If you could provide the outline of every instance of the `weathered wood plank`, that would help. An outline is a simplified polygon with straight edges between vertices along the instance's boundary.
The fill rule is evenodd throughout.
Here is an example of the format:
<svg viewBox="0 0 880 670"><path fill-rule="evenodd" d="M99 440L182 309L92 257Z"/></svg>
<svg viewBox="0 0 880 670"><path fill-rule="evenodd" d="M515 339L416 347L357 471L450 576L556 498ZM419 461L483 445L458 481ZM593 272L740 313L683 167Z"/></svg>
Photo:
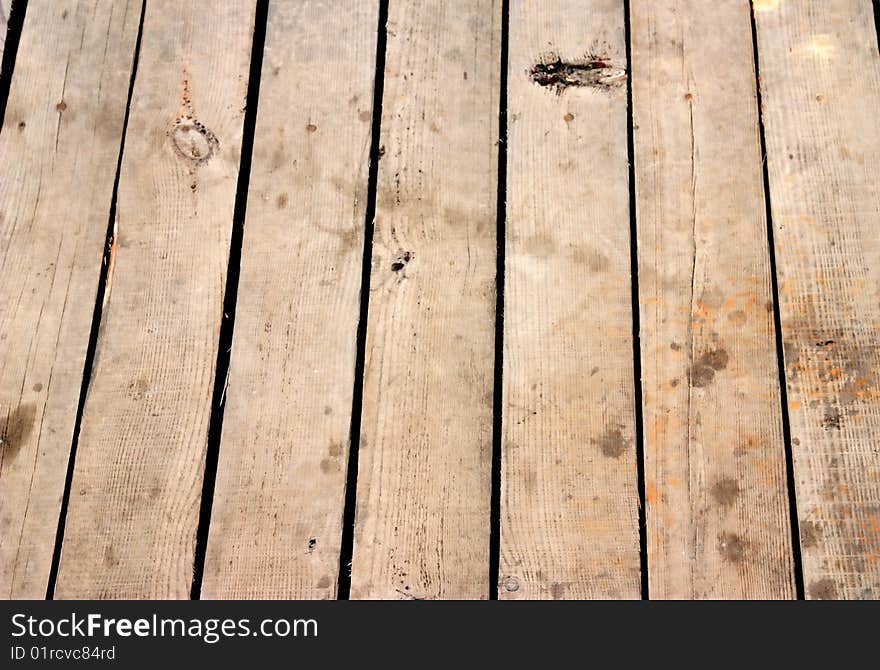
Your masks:
<svg viewBox="0 0 880 670"><path fill-rule="evenodd" d="M871 3L866 0L830 0L820 3L803 0L755 0L772 211L778 263L781 315L805 584L807 598L880 598L880 313L880 191L876 185L880 167L880 138L875 117L880 106L880 60Z"/></svg>
<svg viewBox="0 0 880 670"><path fill-rule="evenodd" d="M26 17L0 141L0 411L0 586L4 598L40 598L45 597L107 230L113 183L118 158L141 6L141 2L91 2L32 0Z"/></svg>
<svg viewBox="0 0 880 670"><path fill-rule="evenodd" d="M378 3L352 0L331 4L290 0L271 3L243 251L230 376L202 597L331 598L336 595L354 377L374 79Z"/></svg>
<svg viewBox="0 0 880 670"><path fill-rule="evenodd" d="M361 598L476 598L488 596L488 563L496 254L497 146L501 3L497 0L468 0L455 3L391 2L390 9L382 129L384 153L379 170L368 329L351 596Z"/></svg>
<svg viewBox="0 0 880 670"><path fill-rule="evenodd" d="M750 8L739 0L721 0L707 12L701 0L677 0L660 3L638 0L631 3L634 136L638 230L649 584L651 598L789 598L795 596L779 382L775 340Z"/></svg>
<svg viewBox="0 0 880 670"><path fill-rule="evenodd" d="M510 13L508 195L505 288L500 598L639 598L640 592L630 271L627 136L626 57L623 4L612 0L553 0L541 2L512 1Z"/></svg>
<svg viewBox="0 0 880 670"><path fill-rule="evenodd" d="M5 49L5 45L7 30L7 25L11 7L11 0L0 0L0 58L1 60Z"/></svg>
<svg viewBox="0 0 880 670"><path fill-rule="evenodd" d="M94 370L84 413L56 593L59 598L183 598L189 595L209 417L237 178L254 20L254 2L219 3L192 0L148 2L139 67L132 103L119 188L114 264L103 315Z"/></svg>

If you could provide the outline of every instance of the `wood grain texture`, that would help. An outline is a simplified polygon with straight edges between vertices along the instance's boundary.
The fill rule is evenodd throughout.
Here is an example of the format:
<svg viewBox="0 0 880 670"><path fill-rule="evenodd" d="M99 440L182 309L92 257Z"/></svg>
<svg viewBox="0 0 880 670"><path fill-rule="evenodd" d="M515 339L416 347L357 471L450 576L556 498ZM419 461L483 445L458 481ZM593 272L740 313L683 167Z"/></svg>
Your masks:
<svg viewBox="0 0 880 670"><path fill-rule="evenodd" d="M117 166L141 3L31 0L26 17L0 141L0 409L0 592L4 598L41 598L45 597L107 230L115 170Z"/></svg>
<svg viewBox="0 0 880 670"><path fill-rule="evenodd" d="M634 135L638 232L649 586L650 598L793 598L794 586L785 461L755 77L749 4L736 0L720 0L707 12L700 0L676 0L658 3L638 0L631 3Z"/></svg>
<svg viewBox="0 0 880 670"><path fill-rule="evenodd" d="M76 460L56 594L60 598L184 598L189 596L208 427L237 179L254 19L253 2L215 3L202 0L148 2L119 188L115 252Z"/></svg>
<svg viewBox="0 0 880 670"><path fill-rule="evenodd" d="M876 183L880 170L880 136L875 115L880 106L880 60L871 3L866 0L831 0L819 3L802 0L772 1L755 2L773 223L779 274L780 304L805 585L807 598L880 599L880 298L880 192Z"/></svg>
<svg viewBox="0 0 880 670"><path fill-rule="evenodd" d="M639 598L640 592L630 271L627 136L626 53L622 4L610 0L529 2L513 0L510 11L508 196L505 283L500 599ZM545 64L601 63L598 78L582 86L542 85L534 75Z"/></svg>
<svg viewBox="0 0 880 670"><path fill-rule="evenodd" d="M334 3L289 1L271 2L266 43L233 346L217 481L202 597L271 598L332 598L336 596L354 377L375 65L378 2L355 0Z"/></svg>
<svg viewBox="0 0 880 670"><path fill-rule="evenodd" d="M368 328L352 581L352 598L487 598L495 298L498 109L501 21L499 0L465 0L455 3L392 2L390 8L381 139L384 150L379 169Z"/></svg>

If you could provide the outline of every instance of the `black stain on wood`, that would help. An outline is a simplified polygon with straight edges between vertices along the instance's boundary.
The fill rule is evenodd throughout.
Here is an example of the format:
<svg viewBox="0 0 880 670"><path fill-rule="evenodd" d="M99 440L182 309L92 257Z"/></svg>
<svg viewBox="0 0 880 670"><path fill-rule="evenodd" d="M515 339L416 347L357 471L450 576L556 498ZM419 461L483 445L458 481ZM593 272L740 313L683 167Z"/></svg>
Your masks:
<svg viewBox="0 0 880 670"><path fill-rule="evenodd" d="M5 423L0 430L0 453L3 459L13 459L17 455L21 448L33 431L36 415L36 405L32 403L22 403L7 415Z"/></svg>
<svg viewBox="0 0 880 670"><path fill-rule="evenodd" d="M403 270L409 262L413 259L415 254L409 251L403 251L397 255L391 266L391 270L395 272L399 272Z"/></svg>
<svg viewBox="0 0 880 670"><path fill-rule="evenodd" d="M822 426L826 431L833 429L840 430L842 425L842 416L839 410L834 407L827 407L822 420Z"/></svg>
<svg viewBox="0 0 880 670"><path fill-rule="evenodd" d="M558 96L570 87L585 87L606 91L622 87L625 83L627 76L626 68L616 63L607 55L588 52L583 58L569 60L565 60L557 54L551 53L540 58L528 72L530 78L535 84L553 90Z"/></svg>

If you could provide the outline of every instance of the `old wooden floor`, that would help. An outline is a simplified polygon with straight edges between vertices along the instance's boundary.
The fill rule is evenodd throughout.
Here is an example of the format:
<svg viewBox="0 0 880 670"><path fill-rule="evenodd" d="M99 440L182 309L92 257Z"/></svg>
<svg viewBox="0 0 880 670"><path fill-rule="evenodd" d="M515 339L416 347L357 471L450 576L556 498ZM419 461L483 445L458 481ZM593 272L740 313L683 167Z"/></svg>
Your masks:
<svg viewBox="0 0 880 670"><path fill-rule="evenodd" d="M880 55L872 0L233 0L0 0L0 17L10 25L0 81L0 424L0 589L6 598L879 598L880 586Z"/></svg>

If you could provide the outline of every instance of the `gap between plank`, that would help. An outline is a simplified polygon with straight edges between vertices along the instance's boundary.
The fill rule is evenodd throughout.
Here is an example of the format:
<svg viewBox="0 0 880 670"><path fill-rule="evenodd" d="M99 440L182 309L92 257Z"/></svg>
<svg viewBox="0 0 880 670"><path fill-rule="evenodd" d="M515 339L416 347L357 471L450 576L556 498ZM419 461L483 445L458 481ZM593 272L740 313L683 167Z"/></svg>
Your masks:
<svg viewBox="0 0 880 670"><path fill-rule="evenodd" d="M5 113L11 86L12 76L16 60L19 43L27 8L27 0L14 0L11 5L9 15L7 19L7 28L5 44L0 65L0 132L2 132L2 126L5 119Z"/></svg>
<svg viewBox="0 0 880 670"><path fill-rule="evenodd" d="M85 360L81 387L75 419L70 453L65 480L46 594L46 600L53 600L56 585L76 458L84 408L92 375L108 277L112 264L115 239L115 227L119 184L133 92L138 68L146 7L146 0L143 0L132 62L132 66L120 144L110 204L105 250L100 268L97 290Z"/></svg>
<svg viewBox="0 0 880 670"><path fill-rule="evenodd" d="M629 194L631 285L632 320L633 373L636 441L637 486L638 492L638 513L641 599L645 600L649 599L649 570L647 554L647 525L646 521L644 431L642 399L640 320L640 312L636 194L634 155L634 128L632 82L632 44L629 0L624 0L624 24L627 71L626 81L627 97L627 143Z"/></svg>
<svg viewBox="0 0 880 670"><path fill-rule="evenodd" d="M203 485L193 564L193 578L190 596L194 601L200 599L212 510L224 416L226 386L230 368L243 240L257 113L268 12L269 0L257 0L242 139L241 155L234 207L232 230L222 316L218 347L210 418L209 423Z"/></svg>
<svg viewBox="0 0 880 670"><path fill-rule="evenodd" d="M498 147L496 235L497 241L496 264L496 296L494 354L493 427L491 477L489 567L489 599L497 601L500 563L503 404L503 376L504 306L506 247L507 184L508 108L509 15L509 0L503 0L500 54L500 85L498 130L499 134Z"/></svg>
<svg viewBox="0 0 880 670"><path fill-rule="evenodd" d="M873 6L875 25L875 29L878 42L878 50L880 50L880 0L873 0Z"/></svg>
<svg viewBox="0 0 880 670"><path fill-rule="evenodd" d="M796 598L802 601L805 597L803 570L801 551L791 439L790 419L788 412L787 387L781 321L776 258L765 134L756 20L754 6L751 5L751 22L758 116L759 135L762 165L771 284L776 349L786 467L786 475L789 503L789 510Z"/></svg>
<svg viewBox="0 0 880 670"><path fill-rule="evenodd" d="M367 200L366 204L359 314L356 341L355 373L352 404L348 462L347 466L339 565L337 583L337 599L348 600L350 595L357 494L358 462L362 415L365 357L371 275L372 251L376 206L384 85L389 0L380 0L377 32L376 63L374 83Z"/></svg>

